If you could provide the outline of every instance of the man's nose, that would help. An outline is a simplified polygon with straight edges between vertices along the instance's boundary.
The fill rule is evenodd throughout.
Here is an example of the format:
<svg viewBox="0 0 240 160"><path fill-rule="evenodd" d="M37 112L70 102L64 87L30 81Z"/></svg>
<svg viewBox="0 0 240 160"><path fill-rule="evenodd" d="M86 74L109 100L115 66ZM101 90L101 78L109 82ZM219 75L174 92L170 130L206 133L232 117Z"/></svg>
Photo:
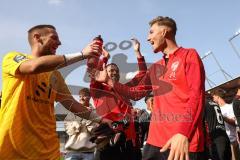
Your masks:
<svg viewBox="0 0 240 160"><path fill-rule="evenodd" d="M150 41L151 40L150 35L148 35L147 40L148 41Z"/></svg>
<svg viewBox="0 0 240 160"><path fill-rule="evenodd" d="M60 45L61 45L61 41L59 39L57 44Z"/></svg>

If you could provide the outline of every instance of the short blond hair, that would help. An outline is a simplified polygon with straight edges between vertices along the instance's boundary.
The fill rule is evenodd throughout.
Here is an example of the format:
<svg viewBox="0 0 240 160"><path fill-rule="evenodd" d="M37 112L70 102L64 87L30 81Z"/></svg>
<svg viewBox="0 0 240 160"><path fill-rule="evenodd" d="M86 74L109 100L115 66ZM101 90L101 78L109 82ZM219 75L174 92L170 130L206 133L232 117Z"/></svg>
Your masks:
<svg viewBox="0 0 240 160"><path fill-rule="evenodd" d="M155 18L150 21L149 24L151 26L156 23L160 26L166 26L170 28L174 36L176 35L177 27L176 23L172 18L168 17L159 16Z"/></svg>

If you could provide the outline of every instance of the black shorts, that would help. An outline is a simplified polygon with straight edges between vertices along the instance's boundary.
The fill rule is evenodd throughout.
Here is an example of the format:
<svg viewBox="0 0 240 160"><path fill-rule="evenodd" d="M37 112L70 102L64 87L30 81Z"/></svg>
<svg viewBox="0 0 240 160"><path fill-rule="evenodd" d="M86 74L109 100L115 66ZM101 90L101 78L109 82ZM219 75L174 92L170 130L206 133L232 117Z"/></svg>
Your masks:
<svg viewBox="0 0 240 160"><path fill-rule="evenodd" d="M160 149L162 148L158 147L148 144L147 143L144 147L143 152L143 159L141 160L167 160L169 155L170 150L168 150L164 152L160 152ZM189 155L189 159L192 160L205 160L205 154L202 152L190 152Z"/></svg>

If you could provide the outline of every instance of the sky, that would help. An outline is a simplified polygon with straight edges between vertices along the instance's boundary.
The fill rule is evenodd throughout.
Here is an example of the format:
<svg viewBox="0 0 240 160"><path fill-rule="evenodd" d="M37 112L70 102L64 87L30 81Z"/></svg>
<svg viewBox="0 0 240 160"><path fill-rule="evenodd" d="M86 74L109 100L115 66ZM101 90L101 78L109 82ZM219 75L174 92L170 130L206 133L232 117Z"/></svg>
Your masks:
<svg viewBox="0 0 240 160"><path fill-rule="evenodd" d="M16 51L26 53L30 53L30 48L27 41L27 30L35 25L42 24L53 24L56 28L62 43L57 52L59 54L66 54L81 51L96 35L102 35L104 43L108 45L112 59L109 60L115 62L119 65L120 70L127 72L130 67L129 73L121 74L122 79L133 77L136 60L130 41L131 38L136 37L141 43L141 50L146 60L149 64L158 60L162 57L162 53L154 54L150 45L147 41L147 35L149 31L149 21L157 16L169 16L176 20L178 30L176 37L178 45L187 48L195 48L202 58L208 52L213 53L206 56L203 60L207 76L211 85L206 82L207 89L231 79L239 76L240 71L238 67L240 60L228 41L240 28L239 13L240 0L203 0L199 1L189 0L123 0L119 1L109 0L24 0L0 0L0 64L5 54L11 51ZM79 62L78 64L62 71L65 79L70 88L83 87L88 87L89 83L86 81L84 62ZM240 35L232 40L233 45L239 50L240 46ZM134 106L143 107L144 103L141 101ZM223 70L221 71L214 58L214 55ZM221 73L224 71L231 76L225 76ZM0 83L0 90L2 87L2 83ZM3 71L1 66L0 72Z"/></svg>

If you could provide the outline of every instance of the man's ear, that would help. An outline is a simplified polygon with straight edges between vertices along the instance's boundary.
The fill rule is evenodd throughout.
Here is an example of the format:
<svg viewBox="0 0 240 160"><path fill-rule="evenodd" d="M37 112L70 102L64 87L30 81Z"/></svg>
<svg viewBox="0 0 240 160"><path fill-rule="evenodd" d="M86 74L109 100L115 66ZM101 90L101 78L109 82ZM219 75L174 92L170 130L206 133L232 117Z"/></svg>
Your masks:
<svg viewBox="0 0 240 160"><path fill-rule="evenodd" d="M162 33L164 38L169 38L171 33L170 32L169 28L164 28Z"/></svg>
<svg viewBox="0 0 240 160"><path fill-rule="evenodd" d="M42 42L41 35L39 33L35 33L33 36L34 41L35 41L42 44Z"/></svg>
<svg viewBox="0 0 240 160"><path fill-rule="evenodd" d="M162 33L163 37L166 37L167 33L167 29L165 28L163 28Z"/></svg>

